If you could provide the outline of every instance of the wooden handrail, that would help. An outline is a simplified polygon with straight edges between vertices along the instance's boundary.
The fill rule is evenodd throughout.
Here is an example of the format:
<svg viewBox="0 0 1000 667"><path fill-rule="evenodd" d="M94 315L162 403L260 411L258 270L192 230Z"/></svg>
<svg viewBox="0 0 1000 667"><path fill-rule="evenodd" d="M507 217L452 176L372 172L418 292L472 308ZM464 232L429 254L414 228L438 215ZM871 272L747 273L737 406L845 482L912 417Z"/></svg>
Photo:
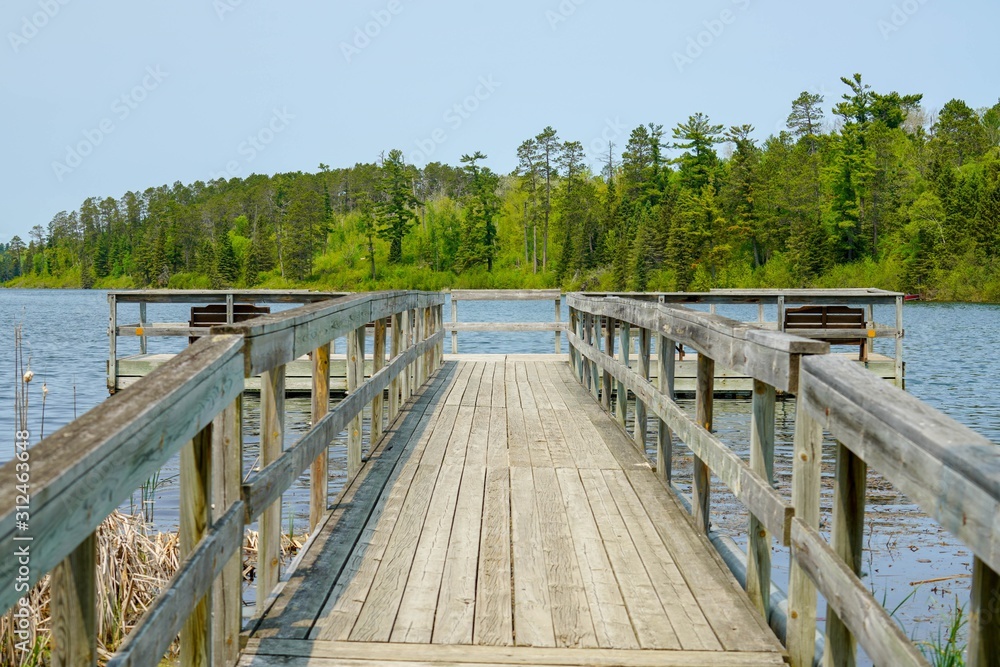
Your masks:
<svg viewBox="0 0 1000 667"><path fill-rule="evenodd" d="M624 428L628 391L636 395L636 424L649 409L660 421L656 467L669 485L672 438L676 434L693 452L695 463L692 505L697 524L707 528L709 507L708 470L714 472L751 514L746 590L766 619L769 611L770 545L760 528L781 538L792 554L787 643L792 664L799 667L813 664L817 589L830 601L827 648L835 664L850 664L857 640L877 664L926 665L926 659L861 582L859 525L863 525L864 463L869 461L975 551L981 582L978 598L981 605L1000 598L1000 580L989 568L1000 562L1000 537L991 528L1000 512L1000 457L993 445L852 362L828 355L829 344L653 301L570 294L570 363L579 380L596 394L603 383L602 405L611 412L611 388L617 382L617 418ZM750 466L711 433L714 362L754 378ZM798 394L791 507L772 489L774 389ZM840 440L851 460L842 455L838 463L833 545L819 535L819 469L824 428ZM693 420L672 401L673 346L677 341L698 351L697 417ZM997 655L1000 620L974 605L974 649L984 656ZM657 336L660 365L658 388L647 379L650 334ZM631 351L629 328L639 328L639 350ZM636 446L645 451L645 429L635 428ZM614 348L614 329L622 330L618 360ZM630 355L638 352L638 369L630 367ZM603 351L599 328L605 326Z"/></svg>
<svg viewBox="0 0 1000 667"><path fill-rule="evenodd" d="M156 665L179 631L183 664L235 663L241 606L239 559L244 523L260 515L259 609L263 609L278 574L277 543L280 520L261 515L320 456L348 422L357 422L357 437L350 445L349 457L360 462L360 415L369 402L373 408L373 437L381 433L383 391L390 389L389 420L396 419L401 405L441 364L443 294L420 292L383 292L316 302L240 324L219 327L133 385L30 449L32 468L30 585L53 568L54 660L64 664L91 663L95 657L96 619L86 609L95 609L94 529L139 486L181 450L180 567L110 663L116 665ZM241 398L245 376L262 372L274 389L262 394L262 439L281 441L284 365L306 353L318 353L344 333L356 338L350 395L335 408L316 419L310 431L242 486ZM15 460L0 468L0 543L13 554L18 538ZM19 598L17 558L0 559L0 609L10 608ZM375 322L376 352L382 354L371 377L365 380L363 337L368 323ZM171 294L146 292L130 294L123 300L145 301L178 300ZM384 363L385 337L390 318L393 326L392 359ZM314 364L314 372L328 376L328 351L325 363ZM281 293L286 301L306 300L303 293ZM311 493L311 501L326 505L325 494ZM226 640L208 645L213 630ZM320 414L329 394L314 401ZM326 487L325 476L310 483ZM112 310L112 339L117 331Z"/></svg>

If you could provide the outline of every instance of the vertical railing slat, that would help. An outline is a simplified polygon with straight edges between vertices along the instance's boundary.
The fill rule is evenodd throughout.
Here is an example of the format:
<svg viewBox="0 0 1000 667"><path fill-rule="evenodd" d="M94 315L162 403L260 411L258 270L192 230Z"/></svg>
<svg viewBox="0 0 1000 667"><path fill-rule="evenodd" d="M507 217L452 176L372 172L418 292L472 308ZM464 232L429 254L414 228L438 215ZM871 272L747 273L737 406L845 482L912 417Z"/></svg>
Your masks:
<svg viewBox="0 0 1000 667"><path fill-rule="evenodd" d="M604 334L604 353L614 359L615 320L606 317L606 328ZM602 405L610 415L612 407L611 401L612 389L612 373L605 372L602 376Z"/></svg>
<svg viewBox="0 0 1000 667"><path fill-rule="evenodd" d="M348 333L347 348L347 394L355 393L364 380L365 325ZM360 470L362 459L362 416L360 412L352 418L348 431L348 476L352 477Z"/></svg>
<svg viewBox="0 0 1000 667"><path fill-rule="evenodd" d="M696 398L696 419L699 425L709 431L712 431L713 416L714 374L715 362L705 354L699 352L697 359ZM711 496L710 479L710 471L707 465L697 456L693 456L693 492L692 501L695 524L703 529L707 533L710 528L710 500Z"/></svg>
<svg viewBox="0 0 1000 667"><path fill-rule="evenodd" d="M97 544L96 533L91 533L52 571L50 587L52 635L51 664L55 667L90 667L96 664L97 610L96 586L97 568Z"/></svg>
<svg viewBox="0 0 1000 667"><path fill-rule="evenodd" d="M754 379L751 410L751 433L750 463L751 469L770 483L773 478L774 442L774 417L776 394L774 387ZM752 602L765 620L769 618L770 604L771 564L771 537L762 523L751 513L750 518L746 590Z"/></svg>
<svg viewBox="0 0 1000 667"><path fill-rule="evenodd" d="M831 545L850 570L856 575L860 575L862 562L867 464L846 447L838 443L834 489ZM826 629L827 633L825 663L845 667L853 667L856 663L856 640L833 608L828 603Z"/></svg>
<svg viewBox="0 0 1000 667"><path fill-rule="evenodd" d="M191 553L205 534L209 525L212 494L212 474L213 424L211 423L181 448L180 460L179 556L182 560ZM208 667L212 662L212 623L210 617L211 590L197 604L187 619L180 636L180 666L185 667Z"/></svg>
<svg viewBox="0 0 1000 667"><path fill-rule="evenodd" d="M631 340L629 323L622 321L619 324L619 334L620 360L627 369L630 364L630 346ZM628 391L623 381L617 381L617 419L622 428L626 428L628 408Z"/></svg>
<svg viewBox="0 0 1000 667"><path fill-rule="evenodd" d="M385 366L386 321L382 319L377 319L374 324L373 362L372 371L372 376ZM383 434L383 420L384 392L379 391L371 402L371 432L370 441L373 448Z"/></svg>
<svg viewBox="0 0 1000 667"><path fill-rule="evenodd" d="M313 426L329 412L330 343L318 347L312 354L312 372L311 419ZM326 511L328 498L329 459L328 450L324 450L311 464L310 473L310 532L313 532Z"/></svg>
<svg viewBox="0 0 1000 667"><path fill-rule="evenodd" d="M658 385L660 391L673 401L674 398L675 364L674 341L659 335L657 345L658 371ZM657 445L657 457L656 461L657 473L668 486L672 481L672 436L668 426L663 420L658 420Z"/></svg>
<svg viewBox="0 0 1000 667"><path fill-rule="evenodd" d="M634 441L637 447L645 457L647 437L647 407L637 396L635 410ZM640 327L638 339L638 373L645 380L649 380L650 352L650 330Z"/></svg>
<svg viewBox="0 0 1000 667"><path fill-rule="evenodd" d="M242 396L238 396L214 421L212 437L212 498L211 519L213 523L222 518L232 505L241 499L241 491L243 456L242 439ZM232 667L239 659L239 636L242 625L242 543L237 552L224 567L223 571L213 585L212 601L213 663L216 667Z"/></svg>
<svg viewBox="0 0 1000 667"><path fill-rule="evenodd" d="M820 473L823 433L821 426L805 409L798 406L796 410L793 457L792 502L797 520L801 520L811 527L818 530L820 513ZM789 578L788 605L788 621L786 637L786 646L793 667L811 667L815 652L815 637L817 610L817 590L815 584L795 559L795 548L793 544Z"/></svg>
<svg viewBox="0 0 1000 667"><path fill-rule="evenodd" d="M261 469L279 458L283 448L285 409L285 365L280 365L261 374L261 418L260 447ZM267 599L279 579L280 563L281 499L262 511L259 521L256 603L258 616L263 612Z"/></svg>

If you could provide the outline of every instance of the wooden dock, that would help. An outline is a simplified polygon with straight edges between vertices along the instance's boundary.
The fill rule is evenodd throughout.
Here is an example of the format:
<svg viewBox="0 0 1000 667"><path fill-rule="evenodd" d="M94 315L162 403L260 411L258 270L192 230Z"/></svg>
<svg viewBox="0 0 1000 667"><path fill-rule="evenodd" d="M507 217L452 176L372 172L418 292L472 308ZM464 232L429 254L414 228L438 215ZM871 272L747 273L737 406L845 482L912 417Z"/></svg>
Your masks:
<svg viewBox="0 0 1000 667"><path fill-rule="evenodd" d="M52 664L90 667L97 661L97 528L138 486L180 454L180 567L107 663L111 667L157 666L178 637L181 666L302 666L701 665L854 665L860 646L877 665L927 666L927 660L862 581L867 465L873 468L967 546L972 556L968 665L1000 665L1000 453L994 444L902 391L902 311L892 332L871 325L808 337L664 303L656 299L778 299L778 305L810 299L835 303L861 298L901 304L900 294L852 290L826 294L566 295L569 321L527 326L565 336L569 355L444 356L445 332L470 330L443 322L443 293L385 292L316 298L280 292L277 298L307 303L297 309L211 327L191 346L0 468L0 550L25 556L0 558L0 610L22 611L24 590L50 572ZM743 590L708 541L713 475L750 514ZM752 381L749 461L713 430L713 403L719 367ZM287 569L281 563L282 494L308 473L311 539ZM773 489L775 401L779 392L796 396L790 499ZM830 341L877 337L895 335L894 384L840 355L830 354ZM309 355L311 428L285 447L287 368ZM247 476L243 468L243 391L259 378L260 467ZM829 536L819 531L824 431L838 441ZM244 626L242 537L251 523L258 523L254 615ZM652 353L678 345L695 350L693 411L677 404L679 359ZM347 431L346 486L337 498L329 499L329 447ZM676 450L684 446L693 462L690 515L671 484ZM774 549L785 549L791 567L786 603L772 604L771 557ZM345 397L331 406L331 341L345 338ZM117 376L117 335L147 335L143 311L138 326L118 327L112 293L109 383Z"/></svg>
<svg viewBox="0 0 1000 667"><path fill-rule="evenodd" d="M698 534L678 500L656 478L647 461L559 362L502 361L447 362L382 442L366 468L337 501L286 584L251 634L240 665L455 664L782 665L783 648L755 611L704 535Z"/></svg>

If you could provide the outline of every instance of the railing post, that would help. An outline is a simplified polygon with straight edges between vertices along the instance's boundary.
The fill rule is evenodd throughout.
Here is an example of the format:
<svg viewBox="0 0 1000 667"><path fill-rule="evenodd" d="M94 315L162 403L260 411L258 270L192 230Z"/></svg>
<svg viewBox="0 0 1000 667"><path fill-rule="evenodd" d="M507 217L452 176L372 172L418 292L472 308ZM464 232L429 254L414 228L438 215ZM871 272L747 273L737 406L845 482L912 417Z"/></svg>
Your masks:
<svg viewBox="0 0 1000 667"><path fill-rule="evenodd" d="M230 324L234 323L234 296L231 292L226 295L226 323Z"/></svg>
<svg viewBox="0 0 1000 667"><path fill-rule="evenodd" d="M97 612L96 582L97 568L97 544L96 533L91 533L52 571L51 582L52 649L51 664L55 667L90 667L96 664Z"/></svg>
<svg viewBox="0 0 1000 667"><path fill-rule="evenodd" d="M147 317L147 304L144 302L139 302L139 327L142 331L142 335L140 337L140 354L147 354L147 337L145 334L145 328Z"/></svg>
<svg viewBox="0 0 1000 667"><path fill-rule="evenodd" d="M903 325L903 297L898 295L895 299L895 316L896 321L894 367L895 383L898 388L903 389L904 385L903 362L903 338L904 334Z"/></svg>
<svg viewBox="0 0 1000 667"><path fill-rule="evenodd" d="M708 431L712 431L713 415L714 375L715 361L699 350L697 361L696 410L696 421ZM693 495L692 500L695 524L700 527L707 533L710 528L710 469L699 457L693 456Z"/></svg>
<svg viewBox="0 0 1000 667"><path fill-rule="evenodd" d="M611 414L612 374L605 371L602 376L602 403L606 411ZM604 334L605 347L604 351L609 357L614 358L614 342L615 320L607 316L606 321L606 328Z"/></svg>
<svg viewBox="0 0 1000 667"><path fill-rule="evenodd" d="M435 370L440 369L443 364L443 359L444 339L443 335L436 347L436 357ZM443 303L435 307L437 328L438 330L443 332Z"/></svg>
<svg viewBox="0 0 1000 667"><path fill-rule="evenodd" d="M585 312L582 317L579 325L581 341L590 346L592 335L592 329L591 322L594 316ZM583 364L583 384L585 389L590 391L594 380L594 367L587 356L581 355L581 359Z"/></svg>
<svg viewBox="0 0 1000 667"><path fill-rule="evenodd" d="M784 295L779 295L777 298L777 331L785 331L784 315L785 307L785 299Z"/></svg>
<svg viewBox="0 0 1000 667"><path fill-rule="evenodd" d="M674 351L674 341L659 335L657 345L658 365L658 381L660 393L665 394L672 402L674 399L675 360ZM672 436L666 422L658 419L657 448L657 457L656 461L657 473L664 482L669 486L672 481Z"/></svg>
<svg viewBox="0 0 1000 667"><path fill-rule="evenodd" d="M647 437L647 407L637 396L635 412L634 440L637 447L645 457ZM638 346L638 372L643 379L649 380L650 344L650 331L645 328L640 328Z"/></svg>
<svg viewBox="0 0 1000 667"><path fill-rule="evenodd" d="M109 357L107 371L107 384L109 393L114 394L116 390L117 374L117 353L116 349L117 339L117 300L114 294L108 294L109 310Z"/></svg>
<svg viewBox="0 0 1000 667"><path fill-rule="evenodd" d="M600 348L600 328L601 316L596 314L591 316L590 321L591 327L588 333L588 340L594 347ZM599 366L595 363L591 363L591 389L594 399L598 400L602 372Z"/></svg>
<svg viewBox="0 0 1000 667"><path fill-rule="evenodd" d="M382 319L377 319L374 324L373 363L372 376L385 366L386 321ZM381 437L383 430L383 409L384 403L383 392L379 391L373 399L371 406L371 429L370 441L372 448Z"/></svg>
<svg viewBox="0 0 1000 667"><path fill-rule="evenodd" d="M242 397L238 395L234 402L215 418L212 436L212 498L211 519L213 523L222 518L232 505L241 499L242 465ZM212 599L212 644L213 664L219 667L232 667L239 659L239 636L242 624L242 544L226 565L213 586Z"/></svg>
<svg viewBox="0 0 1000 667"><path fill-rule="evenodd" d="M261 383L260 410L261 414L260 445L261 469L279 458L283 450L285 403L285 365L280 365L261 374ZM281 499L262 511L259 522L256 604L258 615L262 614L267 599L279 579L280 563Z"/></svg>
<svg viewBox="0 0 1000 667"><path fill-rule="evenodd" d="M458 332L453 329L451 333L451 354L458 354ZM457 322L457 302L453 296L451 298L451 321L453 325Z"/></svg>
<svg viewBox="0 0 1000 667"><path fill-rule="evenodd" d="M314 427L329 411L330 343L326 343L312 352L312 385L311 422ZM313 532L327 509L328 491L328 450L324 450L313 462L310 471L310 532Z"/></svg>
<svg viewBox="0 0 1000 667"><path fill-rule="evenodd" d="M412 310L406 310L401 313L401 328L400 333L402 340L404 351L412 347ZM412 390L412 385L411 374L414 362L410 362L403 370L401 374L401 399L403 405L409 400Z"/></svg>
<svg viewBox="0 0 1000 667"><path fill-rule="evenodd" d="M753 383L750 453L750 468L773 485L774 431L774 416L776 393L774 387L755 379ZM746 590L752 602L766 621L769 616L770 606L771 560L771 537L761 522L751 512L749 526L749 536Z"/></svg>
<svg viewBox="0 0 1000 667"><path fill-rule="evenodd" d="M212 495L212 474L213 424L211 423L181 448L180 460L179 556L182 560L193 551L209 527ZM211 665L212 655L212 623L209 615L211 591L197 603L180 634L180 663L182 667L198 667Z"/></svg>
<svg viewBox="0 0 1000 667"><path fill-rule="evenodd" d="M620 360L627 369L629 367L630 347L631 340L630 333L630 325L624 321L619 322L619 334ZM626 428L627 418L627 411L628 391L624 381L618 381L617 386L617 417L622 428Z"/></svg>
<svg viewBox="0 0 1000 667"><path fill-rule="evenodd" d="M355 393L364 380L365 325L348 333L347 352L347 388L348 394ZM352 477L360 470L362 459L362 414L360 410L351 420L348 432L348 476Z"/></svg>
<svg viewBox="0 0 1000 667"><path fill-rule="evenodd" d="M821 456L823 435L821 426L800 403L796 407L796 413L793 456L792 502L797 519L818 530L819 523L820 477ZM793 667L811 667L815 652L815 642L817 595L816 586L802 567L798 565L794 544L791 551L788 604L789 616L786 637L786 646Z"/></svg>
<svg viewBox="0 0 1000 667"><path fill-rule="evenodd" d="M833 504L832 547L847 566L855 575L860 575L862 562L867 464L844 445L838 443ZM857 641L829 603L827 609L825 664L852 667L856 664Z"/></svg>
<svg viewBox="0 0 1000 667"><path fill-rule="evenodd" d="M972 667L984 667L988 665L996 665L1000 651L1000 576L978 557L973 558L973 567L969 622L969 631L968 664Z"/></svg>
<svg viewBox="0 0 1000 667"><path fill-rule="evenodd" d="M554 336L554 340L555 354L561 354L561 332L556 329ZM555 299L555 322L561 322L561 296L557 296Z"/></svg>
<svg viewBox="0 0 1000 667"><path fill-rule="evenodd" d="M401 336L402 318L400 313L396 313L391 316L390 339L390 358L394 360L401 352ZM389 424L392 424L399 412L400 404L400 389L399 374L391 380L389 388L389 416L388 414Z"/></svg>

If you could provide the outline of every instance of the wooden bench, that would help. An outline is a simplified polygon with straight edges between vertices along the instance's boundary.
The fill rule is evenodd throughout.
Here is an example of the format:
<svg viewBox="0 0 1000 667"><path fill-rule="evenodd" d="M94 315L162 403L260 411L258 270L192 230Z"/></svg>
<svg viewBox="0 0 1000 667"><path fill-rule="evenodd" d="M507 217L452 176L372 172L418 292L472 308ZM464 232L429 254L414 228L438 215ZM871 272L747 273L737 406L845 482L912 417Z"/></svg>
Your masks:
<svg viewBox="0 0 1000 667"><path fill-rule="evenodd" d="M859 345L859 360L868 361L868 344L867 325L864 309L833 305L822 306L804 306L785 310L783 330L793 333L801 333L812 339L824 341L834 345ZM830 329L845 330L859 329L859 335L857 339L840 335L833 337L823 337L821 331Z"/></svg>
<svg viewBox="0 0 1000 667"><path fill-rule="evenodd" d="M209 327L228 323L227 318L227 304L210 304L206 306L193 306L191 310L189 327ZM233 323L241 322L252 319L271 312L269 307L260 307L246 303L234 303L232 307L233 317ZM190 336L189 344L197 340L201 336Z"/></svg>

